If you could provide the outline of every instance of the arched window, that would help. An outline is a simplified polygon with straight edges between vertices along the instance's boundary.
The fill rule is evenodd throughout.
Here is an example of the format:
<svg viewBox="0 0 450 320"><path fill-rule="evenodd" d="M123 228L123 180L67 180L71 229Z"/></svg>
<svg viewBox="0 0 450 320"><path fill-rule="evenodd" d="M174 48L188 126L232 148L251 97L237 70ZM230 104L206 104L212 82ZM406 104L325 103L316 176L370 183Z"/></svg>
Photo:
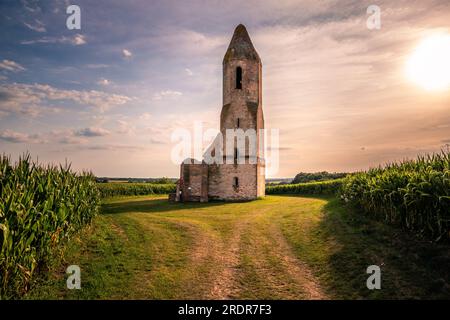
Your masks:
<svg viewBox="0 0 450 320"><path fill-rule="evenodd" d="M242 69L241 67L237 67L236 70L236 89L242 89Z"/></svg>

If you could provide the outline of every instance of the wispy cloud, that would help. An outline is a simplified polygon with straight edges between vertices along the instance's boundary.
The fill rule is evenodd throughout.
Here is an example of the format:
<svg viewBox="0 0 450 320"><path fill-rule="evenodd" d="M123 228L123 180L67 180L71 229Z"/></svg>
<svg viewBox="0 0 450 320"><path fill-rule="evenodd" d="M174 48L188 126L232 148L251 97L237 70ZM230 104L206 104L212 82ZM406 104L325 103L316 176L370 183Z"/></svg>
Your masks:
<svg viewBox="0 0 450 320"><path fill-rule="evenodd" d="M107 79L103 78L102 78L98 80L97 83L99 85L103 86L107 86L111 84L111 81Z"/></svg>
<svg viewBox="0 0 450 320"><path fill-rule="evenodd" d="M24 25L30 29L31 30L42 33L47 31L44 24L40 21L36 19L35 20L35 24L31 24L31 23L24 22Z"/></svg>
<svg viewBox="0 0 450 320"><path fill-rule="evenodd" d="M227 41L229 41L229 35L216 35L208 33L204 33L188 29L176 27L170 27L163 30L160 34L156 35L149 39L145 39L155 48L163 54L178 54L182 51L185 56L206 56L213 53L222 54L217 51L220 48L226 45Z"/></svg>
<svg viewBox="0 0 450 320"><path fill-rule="evenodd" d="M103 112L113 107L125 104L133 99L123 95L114 94L93 90L68 90L55 88L49 85L39 84L21 84L16 83L10 84L0 85L0 110L7 113L28 114L36 115L42 112L52 110L50 102L69 101L87 107L91 107Z"/></svg>
<svg viewBox="0 0 450 320"><path fill-rule="evenodd" d="M133 126L130 122L123 120L117 120L116 123L117 123L117 127L116 132L120 134L132 134L134 133L136 129L134 125Z"/></svg>
<svg viewBox="0 0 450 320"><path fill-rule="evenodd" d="M85 35L77 34L72 37L63 36L59 37L44 37L39 39L31 40L27 40L21 41L21 44L25 45L40 44L53 44L57 43L62 44L70 44L76 46L83 45L87 43Z"/></svg>
<svg viewBox="0 0 450 320"><path fill-rule="evenodd" d="M32 13L38 12L41 11L41 8L38 6L37 1L35 1L21 0L21 1L23 8Z"/></svg>
<svg viewBox="0 0 450 320"><path fill-rule="evenodd" d="M13 72L17 72L26 70L24 67L16 62L10 60L6 60L6 59L0 62L0 69L2 69Z"/></svg>
<svg viewBox="0 0 450 320"><path fill-rule="evenodd" d="M87 142L87 140L80 137L74 136L70 134L60 137L57 141L58 143L65 144L77 145L82 144L86 144Z"/></svg>
<svg viewBox="0 0 450 320"><path fill-rule="evenodd" d="M135 145L115 144L97 144L95 145L89 145L81 146L77 147L80 149L91 150L96 150L103 151L101 150L118 151L122 150L133 151L140 151L145 149L144 147Z"/></svg>
<svg viewBox="0 0 450 320"><path fill-rule="evenodd" d="M100 69L107 68L110 66L106 64L88 64L87 63L86 68L93 69Z"/></svg>
<svg viewBox="0 0 450 320"><path fill-rule="evenodd" d="M0 131L0 139L11 143L32 143L39 142L40 140L40 136L36 134L32 135L14 131L12 130L2 130L4 131Z"/></svg>
<svg viewBox="0 0 450 320"><path fill-rule="evenodd" d="M75 134L76 136L89 137L100 137L109 135L111 133L107 130L99 127L88 127L90 128L86 128L76 131Z"/></svg>
<svg viewBox="0 0 450 320"><path fill-rule="evenodd" d="M152 100L161 100L165 98L176 98L182 96L182 92L171 90L166 90L156 93L152 96Z"/></svg>

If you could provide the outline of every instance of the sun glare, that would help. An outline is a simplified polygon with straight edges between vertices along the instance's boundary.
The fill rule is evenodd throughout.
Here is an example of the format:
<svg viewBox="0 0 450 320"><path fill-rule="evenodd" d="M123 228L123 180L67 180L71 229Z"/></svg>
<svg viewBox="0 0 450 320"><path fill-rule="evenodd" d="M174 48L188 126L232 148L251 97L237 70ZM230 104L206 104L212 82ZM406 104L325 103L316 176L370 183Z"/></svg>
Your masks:
<svg viewBox="0 0 450 320"><path fill-rule="evenodd" d="M409 79L425 89L430 91L445 90L450 88L450 34L440 34L428 37L421 42L407 61L407 74Z"/></svg>

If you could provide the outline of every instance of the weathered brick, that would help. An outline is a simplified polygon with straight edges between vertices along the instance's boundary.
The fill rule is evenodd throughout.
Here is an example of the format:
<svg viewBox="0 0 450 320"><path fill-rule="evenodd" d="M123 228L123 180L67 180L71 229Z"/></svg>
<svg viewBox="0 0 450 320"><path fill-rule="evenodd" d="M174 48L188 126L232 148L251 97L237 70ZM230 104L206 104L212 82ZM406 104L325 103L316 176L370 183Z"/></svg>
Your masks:
<svg viewBox="0 0 450 320"><path fill-rule="evenodd" d="M176 201L208 201L208 199L231 200L251 200L265 195L265 178L264 155L258 152L264 149L259 146L264 141L259 137L260 129L264 129L264 120L262 106L262 65L258 54L254 48L246 29L243 25L239 25L235 30L234 34L223 60L223 105L220 117L220 130L223 136L223 154L226 155L226 129L236 129L239 121L239 128L244 130L253 129L257 131L257 164L249 163L248 158L245 164L208 164L204 162L200 164L182 164L177 190ZM242 83L239 89L237 82L238 73L237 68L241 68ZM248 141L247 143L246 153L248 157ZM237 177L238 186L234 185Z"/></svg>

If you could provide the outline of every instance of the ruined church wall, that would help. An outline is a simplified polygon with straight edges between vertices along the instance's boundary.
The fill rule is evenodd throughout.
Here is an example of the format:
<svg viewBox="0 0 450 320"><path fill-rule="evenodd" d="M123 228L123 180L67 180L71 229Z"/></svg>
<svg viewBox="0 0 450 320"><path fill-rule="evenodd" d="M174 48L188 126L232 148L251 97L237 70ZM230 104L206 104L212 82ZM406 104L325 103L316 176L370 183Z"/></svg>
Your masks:
<svg viewBox="0 0 450 320"><path fill-rule="evenodd" d="M199 200L207 200L207 191L208 169L206 164L182 164L182 176L184 180L184 188L183 193L188 196Z"/></svg>
<svg viewBox="0 0 450 320"><path fill-rule="evenodd" d="M233 164L223 164L219 165L208 165L208 195L210 199L225 200L249 200L257 198L256 190L257 192L257 177L256 173L257 168L257 164L241 164L237 165ZM234 187L234 177L239 177L239 187Z"/></svg>

